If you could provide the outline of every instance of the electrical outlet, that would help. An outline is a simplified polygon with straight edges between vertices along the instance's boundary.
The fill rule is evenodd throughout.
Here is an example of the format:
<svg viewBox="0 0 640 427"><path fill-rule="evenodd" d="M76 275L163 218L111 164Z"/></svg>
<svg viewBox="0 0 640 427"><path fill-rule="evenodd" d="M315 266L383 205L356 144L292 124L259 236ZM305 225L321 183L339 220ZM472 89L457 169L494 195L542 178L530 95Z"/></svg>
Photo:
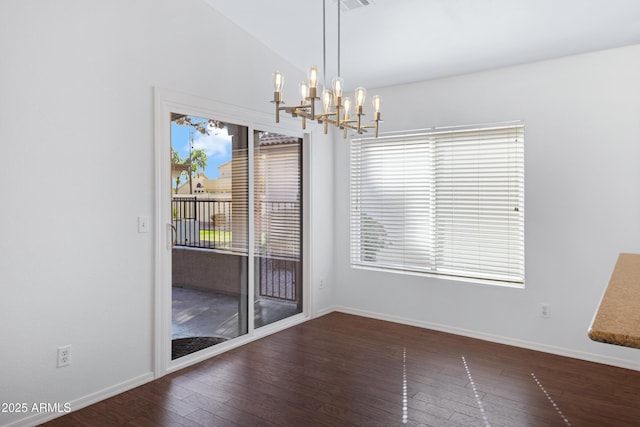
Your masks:
<svg viewBox="0 0 640 427"><path fill-rule="evenodd" d="M324 289L324 279L322 278L320 278L319 283L319 289Z"/></svg>
<svg viewBox="0 0 640 427"><path fill-rule="evenodd" d="M66 345L68 346L58 347L57 358L57 366L58 368L70 365L71 363L71 345Z"/></svg>
<svg viewBox="0 0 640 427"><path fill-rule="evenodd" d="M550 308L549 304L543 303L540 306L540 317L547 318L551 317L550 316Z"/></svg>

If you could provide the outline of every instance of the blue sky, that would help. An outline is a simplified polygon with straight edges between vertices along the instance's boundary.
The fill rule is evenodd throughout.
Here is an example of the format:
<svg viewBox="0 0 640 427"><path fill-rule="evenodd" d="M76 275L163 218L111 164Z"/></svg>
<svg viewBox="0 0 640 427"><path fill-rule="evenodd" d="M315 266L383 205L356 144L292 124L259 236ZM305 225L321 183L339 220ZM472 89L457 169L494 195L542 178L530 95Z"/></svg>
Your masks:
<svg viewBox="0 0 640 427"><path fill-rule="evenodd" d="M218 166L230 160L231 158L231 137L228 135L226 127L222 129L210 128L210 135L204 135L189 126L182 126L171 122L171 140L172 148L177 151L180 157L184 159L189 157L189 152L190 140L193 139L193 149L203 149L208 159L208 165L204 172L207 177L211 179L219 177ZM192 116L193 121L199 121L204 119Z"/></svg>

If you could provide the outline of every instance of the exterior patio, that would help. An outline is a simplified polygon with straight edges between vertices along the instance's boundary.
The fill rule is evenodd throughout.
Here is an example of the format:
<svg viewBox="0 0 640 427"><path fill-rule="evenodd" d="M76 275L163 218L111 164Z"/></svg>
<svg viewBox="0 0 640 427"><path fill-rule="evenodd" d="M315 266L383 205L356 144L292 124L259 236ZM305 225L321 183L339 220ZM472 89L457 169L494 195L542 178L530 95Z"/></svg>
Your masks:
<svg viewBox="0 0 640 427"><path fill-rule="evenodd" d="M182 246L175 246L173 250L172 323L172 343L184 342L187 337L196 340L209 340L209 344L197 346L190 353L239 336L247 332L248 295L241 284L247 280L247 257L215 250ZM302 311L302 304L299 287L300 263L294 260L282 260L264 257L256 257L255 266L256 277L254 307L254 327L258 328L291 316Z"/></svg>

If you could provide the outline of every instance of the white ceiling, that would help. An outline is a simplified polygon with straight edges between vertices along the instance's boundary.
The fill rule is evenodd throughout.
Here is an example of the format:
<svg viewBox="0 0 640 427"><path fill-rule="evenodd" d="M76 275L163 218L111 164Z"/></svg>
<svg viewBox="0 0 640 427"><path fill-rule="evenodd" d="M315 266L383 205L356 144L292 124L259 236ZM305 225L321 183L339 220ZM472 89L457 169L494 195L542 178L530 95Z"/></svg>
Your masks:
<svg viewBox="0 0 640 427"><path fill-rule="evenodd" d="M367 87L380 87L474 72L575 54L640 43L640 0L368 0L371 5L341 11L340 71L348 89L361 85ZM323 75L323 33L322 20L323 0L204 0L211 6L301 70L305 70L316 64ZM326 74L329 81L337 74L337 0L326 0ZM361 0L342 0L352 4Z"/></svg>

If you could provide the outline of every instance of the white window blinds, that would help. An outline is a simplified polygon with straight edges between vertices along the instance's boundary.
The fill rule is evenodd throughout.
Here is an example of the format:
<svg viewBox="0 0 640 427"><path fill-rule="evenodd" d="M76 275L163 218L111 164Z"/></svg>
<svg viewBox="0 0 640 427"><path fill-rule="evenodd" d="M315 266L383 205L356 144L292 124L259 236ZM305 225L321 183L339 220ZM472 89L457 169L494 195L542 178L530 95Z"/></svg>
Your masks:
<svg viewBox="0 0 640 427"><path fill-rule="evenodd" d="M407 136L358 139L351 142L351 260L353 265L523 284L524 277L524 127L520 124L463 130L438 130Z"/></svg>
<svg viewBox="0 0 640 427"><path fill-rule="evenodd" d="M275 256L290 259L300 259L301 229L301 139L277 134L259 132L260 136L254 150L255 155L254 178L255 200L255 251L258 256Z"/></svg>

